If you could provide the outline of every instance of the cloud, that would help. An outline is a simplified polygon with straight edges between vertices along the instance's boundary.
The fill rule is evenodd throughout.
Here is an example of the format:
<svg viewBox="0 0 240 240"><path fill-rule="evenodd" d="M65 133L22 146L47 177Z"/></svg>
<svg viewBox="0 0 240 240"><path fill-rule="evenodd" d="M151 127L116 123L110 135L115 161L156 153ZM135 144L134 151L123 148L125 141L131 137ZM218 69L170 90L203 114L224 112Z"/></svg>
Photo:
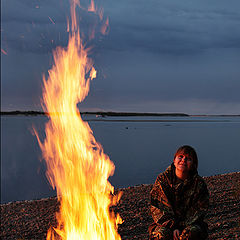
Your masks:
<svg viewBox="0 0 240 240"><path fill-rule="evenodd" d="M208 2L204 1L195 2L184 0L180 2L163 0L159 1L127 0L118 1L98 1L98 5L103 5L105 16L109 16L110 22L110 30L109 35L104 37L99 34L95 40L90 43L95 46L92 53L99 77L91 83L91 90L88 97L83 105L98 108L118 108L132 106L142 106L143 112L148 106L142 102L150 103L171 102L191 101L192 98L201 102L240 103L240 98L238 92L240 85L239 81L240 41L239 23L240 19L238 12L240 1L233 1L229 4L222 0ZM12 102L16 104L17 99L22 99L22 103L26 105L30 102L38 102L40 98L41 75L49 69L52 62L52 50L59 46L66 46L68 38L66 17L69 13L69 4L67 0L39 1L4 1L2 5L2 48L9 54L2 56L4 70L2 75L3 95L3 102ZM90 27L99 22L95 14L87 13L82 9L78 9L80 26L86 36ZM17 90L13 90L13 84L18 86Z"/></svg>
<svg viewBox="0 0 240 240"><path fill-rule="evenodd" d="M69 5L67 1L57 0L47 1L45 0L41 1L35 0L31 1L25 0L21 1L15 0L10 1L12 2L4 1L2 3L2 7L4 10L2 13L2 22L16 22L24 24L24 23L45 24L50 24L48 16L54 18L58 22L66 22L66 12L69 8Z"/></svg>
<svg viewBox="0 0 240 240"><path fill-rule="evenodd" d="M121 1L115 5L109 10L111 27L109 42L105 42L105 46L119 51L129 49L138 49L142 51L150 51L159 54L193 54L201 52L210 48L240 48L240 34L238 30L239 20L238 11L233 8L227 9L223 6L213 8L211 5L198 3L190 4L189 1L181 1L180 4L175 1L167 1L148 1L148 4L144 1L131 1L131 4L127 4L126 1Z"/></svg>
<svg viewBox="0 0 240 240"><path fill-rule="evenodd" d="M121 51L132 50L152 52L156 54L171 54L175 55L184 54L195 54L211 48L240 48L240 33L238 29L240 19L236 6L240 7L238 2L234 1L235 7L229 7L221 1L217 6L209 4L198 3L190 4L189 1L181 1L180 5L177 1L156 1L152 0L148 1L136 1L113 1L106 6L106 13L110 19L110 31L109 36L104 42L104 49L107 50ZM67 33L66 19L69 14L69 4L67 0L57 1L44 1L11 1L11 4L3 1L3 6L4 10L2 15L3 29L4 29L3 36L9 45L13 46L19 50L24 44L29 47L29 51L49 51L59 45L66 45ZM83 30L88 28L96 20L84 11L80 10L79 13L82 17L82 26ZM100 48L102 43L95 42ZM56 24L51 23L50 17ZM35 41L39 43L33 47ZM22 40L20 36L25 36Z"/></svg>
<svg viewBox="0 0 240 240"><path fill-rule="evenodd" d="M38 54L43 54L51 52L58 46L66 46L68 37L67 26L70 15L69 2L66 0L60 0L47 1L45 0L40 2L36 0L30 2L25 0L20 2L14 0L10 2L5 1L2 7L4 10L2 16L2 43L4 48L11 48L25 52L34 52ZM101 24L97 15L93 13L88 13L83 7L78 9L78 21L83 35L87 36L90 28L96 25L97 20Z"/></svg>

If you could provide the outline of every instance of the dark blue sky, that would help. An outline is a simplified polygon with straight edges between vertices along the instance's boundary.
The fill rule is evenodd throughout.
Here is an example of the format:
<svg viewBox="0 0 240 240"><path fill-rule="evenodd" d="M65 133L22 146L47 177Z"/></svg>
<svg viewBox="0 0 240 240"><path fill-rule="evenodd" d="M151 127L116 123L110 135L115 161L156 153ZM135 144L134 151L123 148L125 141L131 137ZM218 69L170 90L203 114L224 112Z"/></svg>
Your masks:
<svg viewBox="0 0 240 240"><path fill-rule="evenodd" d="M97 4L103 7L105 12L104 16L109 17L110 29L108 36L97 35L95 40L90 43L94 45L92 56L95 62L94 66L98 71L98 77L92 81L89 96L79 106L81 111L92 110L154 112L182 112L192 114L240 114L240 0L203 0L199 1L191 0L97 0ZM68 37L66 19L69 14L69 0L1 0L1 82L2 110L40 110L42 75L46 74L52 63L52 50L59 46L66 46ZM94 14L78 10L80 27L84 33L97 21ZM83 6L89 1L85 0L81 2Z"/></svg>

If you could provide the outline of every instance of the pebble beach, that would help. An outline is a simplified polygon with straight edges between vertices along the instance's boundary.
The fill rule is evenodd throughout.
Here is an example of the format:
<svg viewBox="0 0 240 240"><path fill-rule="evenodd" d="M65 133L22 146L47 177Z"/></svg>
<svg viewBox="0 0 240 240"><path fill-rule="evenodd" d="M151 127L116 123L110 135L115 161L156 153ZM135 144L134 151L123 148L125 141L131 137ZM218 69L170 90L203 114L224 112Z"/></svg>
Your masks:
<svg viewBox="0 0 240 240"><path fill-rule="evenodd" d="M210 193L210 205L208 214L206 220L209 226L209 239L240 239L240 172L234 172L216 176L204 177ZM46 199L12 202L5 204L1 204L1 226L0 239L46 239L47 232L50 227L53 227L57 225L55 215L59 208L59 203L56 197L52 197ZM122 191L122 196L119 203L112 209L119 214L124 221L118 228L118 232L123 240L132 239L148 240L148 226L153 222L149 211L150 203L149 194L153 184L142 184L144 185L135 186L122 189L116 189L116 192Z"/></svg>

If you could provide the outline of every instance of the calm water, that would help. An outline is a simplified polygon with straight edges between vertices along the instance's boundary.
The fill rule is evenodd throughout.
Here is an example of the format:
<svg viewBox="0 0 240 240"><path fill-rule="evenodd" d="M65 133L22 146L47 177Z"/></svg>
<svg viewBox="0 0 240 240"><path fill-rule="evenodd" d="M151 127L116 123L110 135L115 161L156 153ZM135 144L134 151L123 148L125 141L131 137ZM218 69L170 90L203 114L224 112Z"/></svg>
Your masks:
<svg viewBox="0 0 240 240"><path fill-rule="evenodd" d="M110 178L110 182L116 187L125 187L140 184L153 183L158 173L165 170L171 162L175 151L181 145L188 144L193 146L197 151L199 159L199 172L201 176L206 176L231 172L240 170L240 117L130 117L115 117L97 118L93 116L84 116L84 119L88 121L91 128L97 141L101 143L105 152L115 164L116 168L114 176ZM45 165L44 161L40 161L41 157L41 152L35 137L30 133L33 125L39 130L42 136L44 136L44 125L48 121L47 117L39 116L3 116L1 119L1 127L2 131L1 138L1 202L4 203L11 201L37 199L55 195L55 193L51 188L45 176Z"/></svg>

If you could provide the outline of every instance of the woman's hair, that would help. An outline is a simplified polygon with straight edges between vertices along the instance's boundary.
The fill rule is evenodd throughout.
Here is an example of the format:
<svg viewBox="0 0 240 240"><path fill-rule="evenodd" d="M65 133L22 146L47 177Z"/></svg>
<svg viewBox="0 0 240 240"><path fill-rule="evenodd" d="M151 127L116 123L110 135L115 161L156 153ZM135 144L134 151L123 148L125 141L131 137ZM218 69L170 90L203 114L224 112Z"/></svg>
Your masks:
<svg viewBox="0 0 240 240"><path fill-rule="evenodd" d="M197 170L198 166L198 159L197 154L194 148L188 145L184 145L184 146L179 147L176 152L174 156L174 160L175 159L177 155L182 154L186 155L190 158L191 158L193 162L193 166L194 170Z"/></svg>

